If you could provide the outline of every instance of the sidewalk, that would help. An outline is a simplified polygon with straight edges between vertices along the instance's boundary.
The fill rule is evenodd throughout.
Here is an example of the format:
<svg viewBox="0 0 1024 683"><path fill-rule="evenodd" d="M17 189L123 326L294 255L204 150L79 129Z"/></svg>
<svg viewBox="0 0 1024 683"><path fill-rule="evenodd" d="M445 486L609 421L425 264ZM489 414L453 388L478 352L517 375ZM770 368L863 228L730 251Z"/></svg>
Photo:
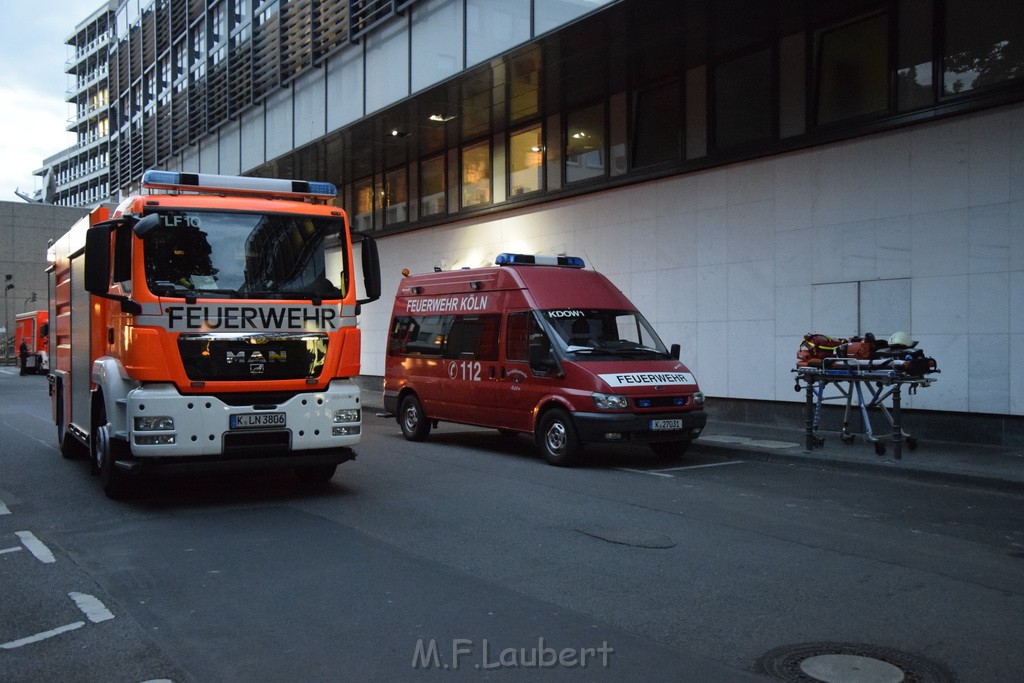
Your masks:
<svg viewBox="0 0 1024 683"><path fill-rule="evenodd" d="M901 475L910 478L951 484L970 485L1024 492L1024 448L995 447L975 444L918 440L916 449L912 451L904 440L901 459L894 459L891 436L885 435L886 452L883 456L876 455L874 446L858 434L851 444L842 443L839 431L820 431L817 435L825 440L821 446L808 450L803 425L795 425L791 428L709 420L704 432L693 444L704 450L715 450L734 458L772 462L786 462Z"/></svg>

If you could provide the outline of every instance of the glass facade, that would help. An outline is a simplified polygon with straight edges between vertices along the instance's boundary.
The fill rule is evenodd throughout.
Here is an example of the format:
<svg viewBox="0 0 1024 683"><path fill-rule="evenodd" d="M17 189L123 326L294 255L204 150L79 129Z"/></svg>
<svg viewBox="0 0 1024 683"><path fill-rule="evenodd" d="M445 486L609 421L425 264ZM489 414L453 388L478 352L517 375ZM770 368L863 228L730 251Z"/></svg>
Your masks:
<svg viewBox="0 0 1024 683"><path fill-rule="evenodd" d="M118 39L110 64L115 112L110 166L118 188L129 188L144 168L206 162L190 148L212 138L235 135L243 173L329 180L344 188L339 200L360 230L407 230L479 212L491 212L838 140L1024 99L1024 6L1009 0L856 0L845 3L804 3L791 0L628 0L596 4L569 0L419 0L403 3L359 3L360 13L337 10L351 3L264 0L187 3L183 0L158 0L132 16L120 14ZM321 121L322 135L307 135L310 120ZM504 54L487 54L484 43L504 50Z"/></svg>

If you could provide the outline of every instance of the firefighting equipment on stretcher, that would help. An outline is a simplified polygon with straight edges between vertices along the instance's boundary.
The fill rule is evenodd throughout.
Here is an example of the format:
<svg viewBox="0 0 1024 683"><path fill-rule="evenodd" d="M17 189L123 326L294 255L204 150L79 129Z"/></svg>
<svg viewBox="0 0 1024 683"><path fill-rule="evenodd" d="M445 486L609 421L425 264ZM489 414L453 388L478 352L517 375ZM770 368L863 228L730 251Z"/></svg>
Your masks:
<svg viewBox="0 0 1024 683"><path fill-rule="evenodd" d="M886 454L885 440L874 435L868 410L875 407L884 415L890 427L894 459L901 459L903 441L912 450L916 449L918 441L901 427L901 394L905 388L910 395L936 381L928 375L939 372L935 359L925 355L907 332L896 332L886 340L876 338L872 333L847 338L811 333L805 335L797 350L795 391L806 391L805 428L808 451L825 442L818 434L823 404L828 401L845 401L845 408L840 439L849 445L856 439L849 429L851 409L855 398L864 426L864 440L873 444L876 454ZM891 400L891 410L885 404Z"/></svg>

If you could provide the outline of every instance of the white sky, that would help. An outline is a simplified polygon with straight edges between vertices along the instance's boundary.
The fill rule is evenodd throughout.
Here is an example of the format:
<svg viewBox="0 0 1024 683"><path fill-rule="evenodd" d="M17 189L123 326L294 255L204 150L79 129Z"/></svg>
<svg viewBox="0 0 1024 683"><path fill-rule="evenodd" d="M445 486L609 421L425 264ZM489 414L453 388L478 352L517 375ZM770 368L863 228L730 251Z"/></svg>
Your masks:
<svg viewBox="0 0 1024 683"><path fill-rule="evenodd" d="M63 41L73 34L77 25L105 3L101 0L6 0L2 17L5 24L4 37L0 44L0 128L0 201L23 201L14 194L16 188L29 195L41 185L41 178L33 175L33 171L43 166L43 160L74 144L76 138L65 130L71 110L64 97L70 80L64 70L71 49Z"/></svg>

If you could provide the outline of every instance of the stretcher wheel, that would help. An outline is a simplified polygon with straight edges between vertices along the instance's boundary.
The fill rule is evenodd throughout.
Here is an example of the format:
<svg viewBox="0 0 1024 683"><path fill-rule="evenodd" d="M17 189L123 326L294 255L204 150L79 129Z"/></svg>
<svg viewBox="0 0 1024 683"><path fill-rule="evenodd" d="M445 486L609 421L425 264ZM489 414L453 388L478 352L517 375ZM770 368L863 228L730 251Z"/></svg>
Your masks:
<svg viewBox="0 0 1024 683"><path fill-rule="evenodd" d="M881 456L885 455L886 451L886 447L885 444L877 440L874 444L874 448L876 455Z"/></svg>
<svg viewBox="0 0 1024 683"><path fill-rule="evenodd" d="M906 443L910 451L916 450L918 443L916 438L912 437L906 437Z"/></svg>
<svg viewBox="0 0 1024 683"><path fill-rule="evenodd" d="M853 444L855 437L851 434L842 434L840 437L842 442L845 444Z"/></svg>

